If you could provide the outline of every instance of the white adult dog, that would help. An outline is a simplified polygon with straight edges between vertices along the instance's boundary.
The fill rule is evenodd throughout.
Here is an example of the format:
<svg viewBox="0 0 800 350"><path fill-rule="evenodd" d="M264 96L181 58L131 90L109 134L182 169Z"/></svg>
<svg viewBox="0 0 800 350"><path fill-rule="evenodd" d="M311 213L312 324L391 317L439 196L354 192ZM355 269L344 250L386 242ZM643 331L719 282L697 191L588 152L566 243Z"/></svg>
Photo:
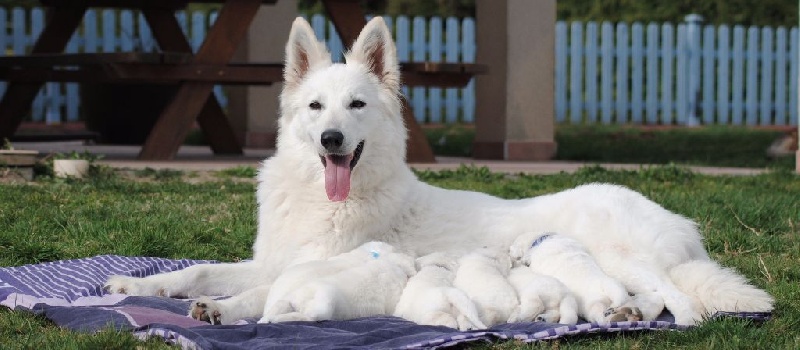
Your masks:
<svg viewBox="0 0 800 350"><path fill-rule="evenodd" d="M517 292L520 303L519 309L509 317L508 323L536 321L574 325L578 322L578 303L574 296L564 284L555 278L545 275L536 273L526 266L517 266L510 271L508 279Z"/></svg>
<svg viewBox="0 0 800 350"><path fill-rule="evenodd" d="M326 260L313 261L290 266L276 279L268 295L263 315L258 323L272 323L294 321L342 320L362 317L392 314L403 292L409 277L416 273L413 258L405 254L395 252L391 246L382 242L369 242L349 252L340 254Z"/></svg>
<svg viewBox="0 0 800 350"><path fill-rule="evenodd" d="M228 320L260 315L271 284L283 269L293 263L324 259L350 250L368 241L384 241L420 256L439 251L465 253L481 246L508 247L519 234L535 231L551 231L567 233L585 246L603 268L614 268L639 276L643 284L663 294L666 305L680 324L695 324L707 313L717 310L740 311L772 311L773 298L735 273L710 262L695 223L679 215L670 212L637 193L620 186L593 184L549 195L520 200L504 200L480 193L440 189L418 181L404 160L407 134L401 114L400 77L395 45L383 20L377 16L366 25L346 57L347 64L332 64L329 52L316 38L309 24L301 18L294 22L286 49L286 61L276 154L264 162L258 174L258 229L251 262L191 266L185 270L141 278L113 276L107 281L107 290L137 295L199 296L204 295L236 295L219 302L204 298L193 305L193 315L201 320L217 314ZM708 268L700 269L683 268L698 261ZM719 283L706 283L715 278Z"/></svg>
<svg viewBox="0 0 800 350"><path fill-rule="evenodd" d="M409 280L395 309L394 316L401 317L419 324L445 326L461 330L482 329L487 328L481 320L476 306L463 291L453 287L453 283L457 266L455 259L443 253L439 252L420 257L416 261L418 272Z"/></svg>

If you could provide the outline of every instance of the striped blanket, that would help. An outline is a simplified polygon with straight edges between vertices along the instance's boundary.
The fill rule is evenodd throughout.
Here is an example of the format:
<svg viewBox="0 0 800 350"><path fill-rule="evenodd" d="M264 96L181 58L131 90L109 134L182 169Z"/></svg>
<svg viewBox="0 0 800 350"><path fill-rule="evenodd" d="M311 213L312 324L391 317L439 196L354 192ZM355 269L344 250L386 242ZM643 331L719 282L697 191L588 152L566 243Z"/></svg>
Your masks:
<svg viewBox="0 0 800 350"><path fill-rule="evenodd" d="M501 325L487 330L463 332L441 326L422 326L399 318L389 317L372 317L346 321L296 322L281 324L255 324L256 319L243 319L235 325L213 326L186 316L191 300L156 297L140 297L104 293L101 286L109 274L121 274L141 277L158 273L179 270L195 264L214 263L202 260L173 260L156 258L104 255L89 258L61 261L16 267L0 268L0 304L15 310L20 310L41 314L62 327L81 332L93 332L109 327L129 331L139 338L158 337L187 349L222 349L313 348L317 349L336 348L383 348L390 349L441 348L471 342L487 342L513 339L529 342L586 333L613 332L654 329L681 330L688 328L672 323L672 316L664 312L657 321L641 322L620 322L603 325L584 323L572 326L543 323L522 323ZM761 321L769 319L770 315L761 313L726 313L722 315L748 318Z"/></svg>

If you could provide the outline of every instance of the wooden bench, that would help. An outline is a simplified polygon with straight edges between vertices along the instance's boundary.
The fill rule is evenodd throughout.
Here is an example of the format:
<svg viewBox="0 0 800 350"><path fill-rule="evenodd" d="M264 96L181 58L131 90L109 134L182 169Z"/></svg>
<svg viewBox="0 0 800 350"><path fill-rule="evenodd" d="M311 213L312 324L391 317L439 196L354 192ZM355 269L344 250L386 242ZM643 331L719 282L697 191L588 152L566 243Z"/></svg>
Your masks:
<svg viewBox="0 0 800 350"><path fill-rule="evenodd" d="M210 92L213 84L236 85L267 85L282 81L283 63L230 62L234 49L229 42L240 42L259 5L275 1L247 0L208 1L162 0L42 0L43 4L50 6L55 10L30 55L0 57L0 79L11 83L0 104L0 138L10 137L15 133L43 82L76 82L129 84L170 84L180 86L174 100L164 110L139 155L139 159L170 159L176 154L190 127L197 121L215 153L241 154L242 150L221 107ZM153 30L153 35L164 52L152 53L125 52L121 53L82 53L66 54L61 52L88 6L132 7L141 9ZM402 82L410 86L464 87L473 76L488 71L482 64L415 62L401 64ZM174 16L174 10L184 7L189 2L223 2L224 6L197 55L193 53ZM343 41L349 47L367 21L358 2L353 0L323 1ZM411 162L435 162L431 149L407 102L402 99L404 118L409 131L407 160Z"/></svg>
<svg viewBox="0 0 800 350"><path fill-rule="evenodd" d="M191 62L192 55L174 52L150 53L118 53L37 54L24 56L8 56L0 57L0 80L12 82L73 82L173 84L183 81L210 82L226 85L267 85L282 81L283 63L246 63L208 64ZM464 87L474 75L485 72L485 67L471 64L422 62L420 63L401 63L402 80L405 85L414 86Z"/></svg>
<svg viewBox="0 0 800 350"><path fill-rule="evenodd" d="M192 55L178 52L146 53L129 53L65 54L37 54L25 56L12 56L0 57L0 80L25 83L62 82L72 82L134 84L176 84L180 82L200 82L230 85L267 85L282 81L283 63L232 63L215 65L191 62ZM411 86L464 87L474 75L487 71L484 66L471 64L418 62L420 63L401 63L402 83ZM404 100L404 110L406 117L406 123L410 130L417 130L416 134L409 138L408 160L414 162L433 162L433 156L424 134L422 134L410 108Z"/></svg>

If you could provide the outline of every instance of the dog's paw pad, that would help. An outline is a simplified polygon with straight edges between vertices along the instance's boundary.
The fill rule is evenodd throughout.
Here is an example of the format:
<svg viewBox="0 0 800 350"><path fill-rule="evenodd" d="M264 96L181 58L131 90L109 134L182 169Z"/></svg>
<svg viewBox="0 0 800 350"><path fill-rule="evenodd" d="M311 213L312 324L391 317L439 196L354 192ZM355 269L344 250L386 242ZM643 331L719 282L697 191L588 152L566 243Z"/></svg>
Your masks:
<svg viewBox="0 0 800 350"><path fill-rule="evenodd" d="M202 297L194 302L189 312L189 316L197 320L207 322L213 325L221 324L221 318L222 314L219 309L215 301L207 297Z"/></svg>
<svg viewBox="0 0 800 350"><path fill-rule="evenodd" d="M102 288L109 293L130 294L136 294L128 292L133 292L134 286L134 282L132 281L132 277L126 276L114 276L110 276Z"/></svg>
<svg viewBox="0 0 800 350"><path fill-rule="evenodd" d="M641 311L638 307L622 307L610 308L605 311L604 314L610 322L640 321L644 318Z"/></svg>

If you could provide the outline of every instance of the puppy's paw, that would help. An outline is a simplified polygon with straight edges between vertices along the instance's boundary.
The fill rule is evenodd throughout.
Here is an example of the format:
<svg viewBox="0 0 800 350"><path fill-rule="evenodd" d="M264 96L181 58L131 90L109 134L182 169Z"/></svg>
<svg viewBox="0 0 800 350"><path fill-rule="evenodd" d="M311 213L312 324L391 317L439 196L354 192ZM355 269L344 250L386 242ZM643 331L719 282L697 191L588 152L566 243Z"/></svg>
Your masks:
<svg viewBox="0 0 800 350"><path fill-rule="evenodd" d="M170 296L168 291L164 288L160 288L152 285L146 280L142 278L118 275L111 275L104 285L104 290L105 290L111 293L118 293L136 296Z"/></svg>
<svg viewBox="0 0 800 350"><path fill-rule="evenodd" d="M200 297L191 304L191 308L188 315L197 320L208 322L213 325L223 324L223 313L220 307L220 303L208 297Z"/></svg>
<svg viewBox="0 0 800 350"><path fill-rule="evenodd" d="M607 309L604 313L607 321L614 322L637 321L641 321L643 317L642 313L638 307L633 307L624 306L620 307L614 307Z"/></svg>
<svg viewBox="0 0 800 350"><path fill-rule="evenodd" d="M557 323L558 323L560 319L560 315L559 312L555 311L548 311L538 315L534 318L535 323L536 322Z"/></svg>

